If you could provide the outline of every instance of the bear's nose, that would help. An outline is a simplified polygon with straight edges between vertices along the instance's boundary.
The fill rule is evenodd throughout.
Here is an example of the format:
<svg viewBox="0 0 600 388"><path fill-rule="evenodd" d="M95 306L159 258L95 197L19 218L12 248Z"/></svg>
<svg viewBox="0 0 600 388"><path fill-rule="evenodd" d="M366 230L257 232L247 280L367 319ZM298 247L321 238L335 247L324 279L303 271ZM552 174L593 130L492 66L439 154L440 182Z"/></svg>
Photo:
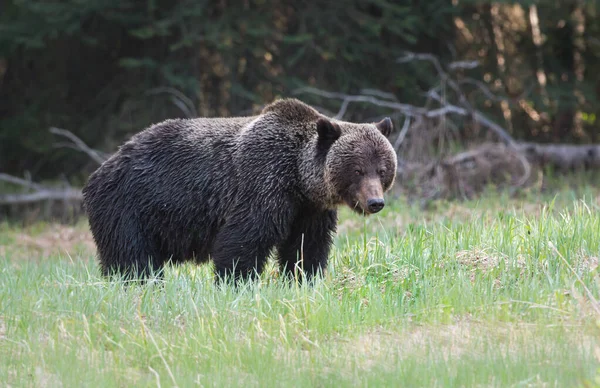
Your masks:
<svg viewBox="0 0 600 388"><path fill-rule="evenodd" d="M376 213L380 211L384 207L385 203L384 204L384 199L380 198L376 198L374 199L370 199L367 201L367 205L369 212L374 213Z"/></svg>

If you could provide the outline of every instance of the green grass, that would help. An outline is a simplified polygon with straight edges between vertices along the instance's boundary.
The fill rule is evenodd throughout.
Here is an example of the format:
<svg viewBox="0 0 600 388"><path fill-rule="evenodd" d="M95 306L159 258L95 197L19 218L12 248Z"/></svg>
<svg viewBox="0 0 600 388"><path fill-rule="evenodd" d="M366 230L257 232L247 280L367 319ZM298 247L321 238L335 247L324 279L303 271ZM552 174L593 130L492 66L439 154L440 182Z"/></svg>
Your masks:
<svg viewBox="0 0 600 388"><path fill-rule="evenodd" d="M578 193L566 190L542 199L535 195L517 200L495 195L467 203L438 203L435 208L425 211L396 199L380 215L364 219L343 210L328 273L313 286L284 284L272 264L259 281L236 290L214 286L210 267L185 266L168 269L164 283L124 288L122 284L105 282L99 275L84 223L72 229L43 223L22 230L6 224L0 225L0 381L11 386L194 386L462 386L577 386L594 379L599 366L600 332L593 299L600 295L597 264L600 253L600 198L593 189Z"/></svg>

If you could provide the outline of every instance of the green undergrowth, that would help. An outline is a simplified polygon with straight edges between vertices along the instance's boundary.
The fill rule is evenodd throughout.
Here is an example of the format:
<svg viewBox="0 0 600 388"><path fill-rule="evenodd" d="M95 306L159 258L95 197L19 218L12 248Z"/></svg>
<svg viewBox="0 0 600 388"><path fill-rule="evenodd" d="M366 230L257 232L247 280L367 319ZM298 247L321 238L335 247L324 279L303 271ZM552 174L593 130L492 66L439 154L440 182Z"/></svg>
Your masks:
<svg viewBox="0 0 600 388"><path fill-rule="evenodd" d="M236 289L215 286L210 267L188 265L168 268L163 282L127 286L100 278L85 223L70 228L44 223L25 229L0 224L0 381L12 386L333 386L558 386L578 386L595 380L599 353L598 258L600 254L600 201L593 188L580 194L565 190L536 198L515 199L494 194L473 202L441 203L426 211L399 199L390 202L381 214L365 219L343 209L328 272L313 285L285 283L271 263L259 281Z"/></svg>

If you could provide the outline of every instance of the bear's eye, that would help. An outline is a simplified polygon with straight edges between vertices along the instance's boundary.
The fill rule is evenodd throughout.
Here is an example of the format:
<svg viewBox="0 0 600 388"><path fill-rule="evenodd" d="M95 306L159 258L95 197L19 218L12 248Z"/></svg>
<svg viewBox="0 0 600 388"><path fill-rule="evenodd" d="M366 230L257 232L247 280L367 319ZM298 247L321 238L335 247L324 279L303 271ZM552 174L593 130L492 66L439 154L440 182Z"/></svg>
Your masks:
<svg viewBox="0 0 600 388"><path fill-rule="evenodd" d="M386 171L384 170L379 170L379 172L378 172L381 177L385 177L385 175Z"/></svg>
<svg viewBox="0 0 600 388"><path fill-rule="evenodd" d="M358 169L356 169L355 172L355 174L359 176L362 175L362 171Z"/></svg>

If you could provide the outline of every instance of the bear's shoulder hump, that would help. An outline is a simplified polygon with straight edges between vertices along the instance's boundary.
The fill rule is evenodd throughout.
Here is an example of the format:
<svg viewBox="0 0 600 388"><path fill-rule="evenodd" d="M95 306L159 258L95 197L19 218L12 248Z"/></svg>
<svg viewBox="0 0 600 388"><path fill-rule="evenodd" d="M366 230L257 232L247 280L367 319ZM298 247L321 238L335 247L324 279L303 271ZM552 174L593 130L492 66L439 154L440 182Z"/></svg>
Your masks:
<svg viewBox="0 0 600 388"><path fill-rule="evenodd" d="M263 114L273 113L279 118L286 121L302 122L313 121L317 120L320 116L318 111L307 104L297 99L291 98L287 98L285 99L280 99L273 102L264 107L261 113Z"/></svg>

